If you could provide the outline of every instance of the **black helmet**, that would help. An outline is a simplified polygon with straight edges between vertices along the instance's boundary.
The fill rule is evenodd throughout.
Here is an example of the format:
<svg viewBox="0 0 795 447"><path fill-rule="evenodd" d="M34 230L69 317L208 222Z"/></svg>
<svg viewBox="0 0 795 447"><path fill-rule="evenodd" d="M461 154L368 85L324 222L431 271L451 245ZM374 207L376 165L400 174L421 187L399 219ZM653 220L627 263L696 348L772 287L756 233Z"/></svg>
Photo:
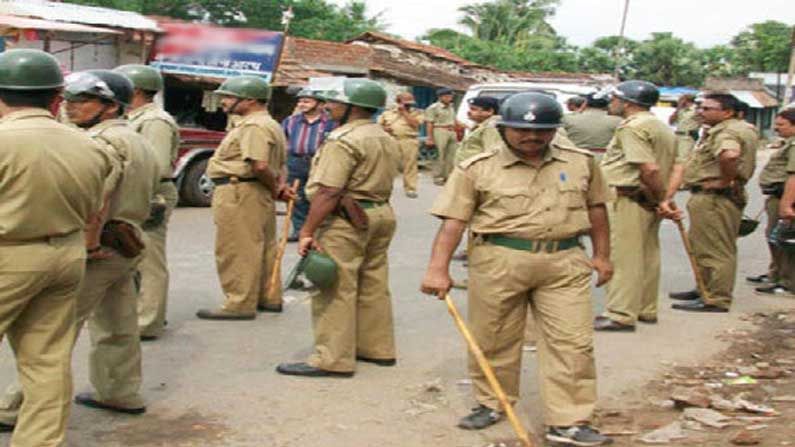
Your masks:
<svg viewBox="0 0 795 447"><path fill-rule="evenodd" d="M521 93L515 94L509 97L502 103L499 113L501 117L498 126L529 129L553 129L562 126L561 120L563 113L562 106L553 98L543 93L530 93Z"/></svg>
<svg viewBox="0 0 795 447"><path fill-rule="evenodd" d="M660 95L658 88L652 83L646 81L634 80L630 80L621 83L614 87L612 94L620 99L647 107L655 105L659 99Z"/></svg>
<svg viewBox="0 0 795 447"><path fill-rule="evenodd" d="M83 95L96 97L114 102L124 106L128 106L132 98L134 89L132 81L125 75L119 72L108 70L88 70L77 72L67 76L64 97L68 100Z"/></svg>
<svg viewBox="0 0 795 447"><path fill-rule="evenodd" d="M595 108L604 109L608 107L609 103L608 99L606 97L598 95L597 93L591 93L586 96L587 107Z"/></svg>

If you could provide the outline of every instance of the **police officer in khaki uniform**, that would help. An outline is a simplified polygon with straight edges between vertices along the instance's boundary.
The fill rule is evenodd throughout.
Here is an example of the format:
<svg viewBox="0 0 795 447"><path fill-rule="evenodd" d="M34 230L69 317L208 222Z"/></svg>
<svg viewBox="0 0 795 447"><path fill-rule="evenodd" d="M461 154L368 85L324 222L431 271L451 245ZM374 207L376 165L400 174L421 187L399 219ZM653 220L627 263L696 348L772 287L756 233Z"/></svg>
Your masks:
<svg viewBox="0 0 795 447"><path fill-rule="evenodd" d="M611 141L616 130L621 121L620 117L609 115L607 111L608 103L607 98L592 94L586 97L587 106L581 113L572 113L564 115L563 122L567 136L577 147L595 152L603 152Z"/></svg>
<svg viewBox="0 0 795 447"><path fill-rule="evenodd" d="M669 118L669 124L675 127L675 131L680 152L687 154L692 150L698 137L698 131L701 124L697 117L696 110L695 99L694 95L685 94L678 97L676 110Z"/></svg>
<svg viewBox="0 0 795 447"><path fill-rule="evenodd" d="M143 65L125 65L115 69L130 78L135 88L130 105L128 117L131 126L148 140L154 150L160 171L160 183L157 189L150 219L143 225L147 238L147 247L139 269L141 276L141 287L138 304L138 316L141 340L153 340L162 335L165 322L169 281L169 275L166 257L166 238L168 223L172 212L178 201L178 193L172 177L173 164L176 158L179 145L179 130L174 118L154 102L155 95L163 89L163 78L156 69Z"/></svg>
<svg viewBox="0 0 795 447"><path fill-rule="evenodd" d="M216 230L215 254L218 273L225 299L220 309L202 309L197 312L198 318L216 320L249 320L255 318L257 310L275 312L282 312L282 289L278 280L274 291L267 291L267 283L275 264L277 245L275 199L290 197L284 184L285 172L286 143L283 131L267 112L267 102L270 97L270 85L261 78L253 76L240 76L226 80L215 93L222 97L221 105L228 114L242 116L223 140L208 163L207 174L215 184L212 206Z"/></svg>
<svg viewBox="0 0 795 447"><path fill-rule="evenodd" d="M670 294L672 298L688 301L672 305L675 309L700 312L728 312L732 300L737 264L737 250L736 243L743 209L746 203L745 183L752 177L755 167L758 138L745 124L736 118L737 100L733 95L716 93L706 95L696 110L704 125L710 126L692 152L685 167L684 181L691 194L687 207L690 218L689 236L696 261L700 268L709 297L700 297L697 291Z"/></svg>
<svg viewBox="0 0 795 447"><path fill-rule="evenodd" d="M615 195L607 206L611 232L611 252L616 274L607 287L607 303L605 312L594 321L594 329L606 331L634 331L636 322L657 323L657 305L660 281L660 266L659 229L661 220L656 211L657 204L664 199L670 174L677 155L675 135L668 127L648 110L659 100L659 91L654 84L644 81L626 81L617 85L611 94L610 113L623 118L600 164L606 180Z"/></svg>
<svg viewBox="0 0 795 447"><path fill-rule="evenodd" d="M304 257L311 248L321 250L337 263L337 280L331 287L319 289L312 297L312 316L315 339L314 352L306 362L280 364L276 370L281 374L316 377L331 376L349 377L354 374L357 360L390 367L396 363L392 308L388 280L388 263L387 252L396 228L395 216L389 203L394 179L399 171L400 151L395 140L372 121L372 115L385 104L386 92L377 82L364 79L339 79L339 86L326 92L328 113L340 126L332 132L314 160L306 190L311 202L309 215L300 233L299 252ZM345 213L335 212L342 205Z"/></svg>
<svg viewBox="0 0 795 447"><path fill-rule="evenodd" d="M468 100L469 109L468 116L475 124L475 125L464 138L461 142L455 156L455 163L459 164L468 158L482 152L487 148L491 148L502 143L502 139L496 125L500 118L498 114L499 106L499 100L493 97L485 96L479 96Z"/></svg>
<svg viewBox="0 0 795 447"><path fill-rule="evenodd" d="M766 237L769 238L772 231L779 219L781 208L784 212L782 217L792 220L795 215L792 211L793 198L795 191L795 108L791 108L780 111L775 120L774 126L779 137L785 139L783 145L771 157L768 163L760 174L759 181L763 194L767 195L766 205L767 221ZM783 296L790 297L795 296L795 259L786 251L770 243L771 267L768 275L769 285L755 288L756 293L763 296ZM780 206L784 195L788 183L791 191L784 207Z"/></svg>
<svg viewBox="0 0 795 447"><path fill-rule="evenodd" d="M591 426L596 396L590 281L593 269L599 273L598 286L608 281L612 273L609 257L609 234L606 211L607 186L592 156L583 150L558 146L552 142L564 111L555 99L539 93L520 93L510 97L501 105L499 125L505 144L468 159L457 167L430 212L444 220L435 241L428 269L422 284L422 291L442 296L450 289L449 263L453 251L468 225L475 237L470 246L469 324L473 334L512 403L518 400L523 334L528 305L531 309L539 333L538 355L547 440L580 445L600 445L610 441ZM460 421L459 428L482 429L501 419L499 403L474 359L470 358L469 367L478 407ZM588 258L579 239L583 234L590 234L594 248L593 259Z"/></svg>
<svg viewBox="0 0 795 447"><path fill-rule="evenodd" d="M419 127L423 120L423 113L415 108L416 104L413 95L407 92L403 92L397 95L395 107L389 109L379 116L378 123L382 125L385 131L397 139L401 152L404 190L407 197L412 198L417 198L418 164L419 139L417 139Z"/></svg>
<svg viewBox="0 0 795 447"><path fill-rule="evenodd" d="M111 175L113 163L108 154L82 133L56 122L48 110L59 94L63 79L57 60L46 53L36 50L9 50L0 55L0 144L3 154L0 166L0 311L0 336L5 335L12 347L25 396L10 447L55 447L63 445L72 389L71 358L76 329L74 318L79 287L84 276L86 253L84 230L88 221L95 218L101 206L105 178Z"/></svg>
<svg viewBox="0 0 795 447"><path fill-rule="evenodd" d="M448 88L441 88L436 91L438 100L426 109L424 116L426 124L427 137L425 142L426 146L436 148L438 156L434 168L434 183L438 185L444 184L453 168L457 144L455 110L453 102L454 98L453 91Z"/></svg>
<svg viewBox="0 0 795 447"><path fill-rule="evenodd" d="M115 155L121 166L121 178L109 180L107 189L111 192L105 206L103 227L95 226L86 238L90 244L86 276L78 298L77 315L78 331L88 321L91 343L89 358L90 380L96 392L79 393L75 398L76 403L90 407L128 414L141 414L146 408L139 392L142 379L140 338L138 326L137 299L133 278L142 257L146 239L141 227L150 214L150 203L159 184L160 174L154 151L146 139L134 131L122 117L132 97L133 87L130 79L119 73L107 70L91 70L72 74L68 77L65 92L67 114L71 122L87 131L88 135Z"/></svg>

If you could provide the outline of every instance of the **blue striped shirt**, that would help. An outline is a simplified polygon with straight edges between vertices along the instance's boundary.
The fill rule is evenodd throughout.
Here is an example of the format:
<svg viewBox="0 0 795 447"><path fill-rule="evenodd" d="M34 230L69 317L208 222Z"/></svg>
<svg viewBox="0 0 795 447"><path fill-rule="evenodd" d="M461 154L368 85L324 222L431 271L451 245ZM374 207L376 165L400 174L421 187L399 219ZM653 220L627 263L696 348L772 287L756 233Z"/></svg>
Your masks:
<svg viewBox="0 0 795 447"><path fill-rule="evenodd" d="M282 124L288 143L288 155L296 155L301 156L306 155L313 156L324 141L327 136L337 125L330 119L326 113L321 113L319 118L311 123L307 121L303 113L297 113L285 119Z"/></svg>

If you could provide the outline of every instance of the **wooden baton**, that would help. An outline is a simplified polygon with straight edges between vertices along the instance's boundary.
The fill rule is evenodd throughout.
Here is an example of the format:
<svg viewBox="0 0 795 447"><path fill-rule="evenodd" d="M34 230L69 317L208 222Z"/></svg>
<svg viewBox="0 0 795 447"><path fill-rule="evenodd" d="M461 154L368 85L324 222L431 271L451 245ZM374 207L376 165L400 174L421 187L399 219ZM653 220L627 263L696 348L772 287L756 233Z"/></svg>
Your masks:
<svg viewBox="0 0 795 447"><path fill-rule="evenodd" d="M466 341L470 350L475 357L493 391L494 391L503 407L511 425L524 447L533 447L527 432L517 417L505 393L483 353L469 330L463 320L449 294L445 293L444 299L456 325L462 334Z"/></svg>
<svg viewBox="0 0 795 447"><path fill-rule="evenodd" d="M291 218L293 211L295 202L295 198L293 198L288 201L286 215L283 228L283 232L276 255L273 269L270 276L267 290L269 298L275 293L276 285L281 273L281 263L286 249L291 223ZM292 190L297 193L298 187L300 183L299 179L295 179L292 185Z"/></svg>

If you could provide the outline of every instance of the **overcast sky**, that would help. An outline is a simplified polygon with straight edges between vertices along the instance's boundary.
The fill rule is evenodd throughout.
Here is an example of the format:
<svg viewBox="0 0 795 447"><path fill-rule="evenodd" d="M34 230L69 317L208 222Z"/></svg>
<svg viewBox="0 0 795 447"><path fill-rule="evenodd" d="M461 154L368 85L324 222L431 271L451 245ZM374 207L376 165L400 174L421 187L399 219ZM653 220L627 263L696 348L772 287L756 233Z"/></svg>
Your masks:
<svg viewBox="0 0 795 447"><path fill-rule="evenodd" d="M676 35L701 47L728 43L731 38L749 24L772 19L795 25L795 2L790 0L631 0L626 34L633 39L644 39L652 32L670 31ZM390 25L387 31L413 40L430 28L457 27L456 23L460 15L457 10L459 6L479 2L475 0L365 0L370 14L383 11L385 20ZM606 35L618 34L621 12L625 0L562 0L562 4L552 22L557 31L572 43L581 46L590 45L596 38ZM347 0L332 0L343 5Z"/></svg>

